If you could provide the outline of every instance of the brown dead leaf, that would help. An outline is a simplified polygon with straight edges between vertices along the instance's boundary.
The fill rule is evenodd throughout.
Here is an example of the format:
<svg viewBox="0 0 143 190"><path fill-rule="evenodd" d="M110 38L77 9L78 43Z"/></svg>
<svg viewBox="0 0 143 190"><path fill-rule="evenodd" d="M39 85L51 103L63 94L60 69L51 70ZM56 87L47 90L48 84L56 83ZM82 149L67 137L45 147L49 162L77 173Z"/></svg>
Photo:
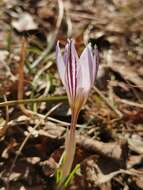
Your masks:
<svg viewBox="0 0 143 190"><path fill-rule="evenodd" d="M135 181L136 186L140 189L143 189L143 176L139 176L141 177L137 177Z"/></svg>
<svg viewBox="0 0 143 190"><path fill-rule="evenodd" d="M126 170L118 168L118 164L117 166L115 161L114 163L114 160L110 158L102 157L97 158L97 156L92 156L88 158L81 163L81 172L84 176L84 178L86 182L87 186L94 188L102 184L104 184L108 182L117 175L122 173L125 174L133 176L139 175L131 170ZM103 164L104 162L104 166Z"/></svg>
<svg viewBox="0 0 143 190"><path fill-rule="evenodd" d="M129 169L143 164L143 159L141 155L131 155L133 156L129 156L127 164L127 168Z"/></svg>
<svg viewBox="0 0 143 190"><path fill-rule="evenodd" d="M46 176L53 176L55 174L57 167L57 163L55 161L51 156L49 159L40 163L40 164L42 167L43 171Z"/></svg>
<svg viewBox="0 0 143 190"><path fill-rule="evenodd" d="M129 148L133 151L139 154L143 154L143 142L142 138L138 135L137 134L135 135L136 134L132 135L132 136L133 137L129 138L128 139Z"/></svg>
<svg viewBox="0 0 143 190"><path fill-rule="evenodd" d="M13 20L12 22L12 26L19 32L23 32L31 30L35 30L37 29L37 25L34 21L32 17L29 13L24 12L19 15L18 16L17 20Z"/></svg>
<svg viewBox="0 0 143 190"><path fill-rule="evenodd" d="M87 138L83 136L78 136L77 141L77 142L81 148L82 146L83 148L88 150L89 151L98 152L99 154L111 157L119 161L119 163L123 166L121 167L125 167L126 163L127 156L128 152L128 147L126 142L107 143L105 143L95 140L93 140L89 138Z"/></svg>
<svg viewBox="0 0 143 190"><path fill-rule="evenodd" d="M143 84L142 79L134 69L134 68L129 65L125 64L127 65L123 65L122 63L122 65L118 63L119 64L115 64L115 61L113 64L111 61L110 66L108 64L107 68L109 66L111 70L112 70L119 73L124 79L129 81L136 85L136 87L137 87L141 90L143 90Z"/></svg>
<svg viewBox="0 0 143 190"><path fill-rule="evenodd" d="M138 110L130 111L125 110L126 113L124 113L124 117L125 121L132 122L132 123L137 125L138 124L142 124L143 122L143 111L142 110L136 111Z"/></svg>

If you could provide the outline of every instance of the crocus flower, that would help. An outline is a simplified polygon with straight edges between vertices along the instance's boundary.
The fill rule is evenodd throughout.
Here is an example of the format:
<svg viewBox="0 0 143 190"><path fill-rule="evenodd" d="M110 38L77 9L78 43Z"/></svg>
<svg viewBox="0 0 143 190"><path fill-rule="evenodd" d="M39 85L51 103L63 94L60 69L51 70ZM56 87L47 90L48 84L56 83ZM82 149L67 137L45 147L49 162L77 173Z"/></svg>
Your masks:
<svg viewBox="0 0 143 190"><path fill-rule="evenodd" d="M64 177L66 177L70 171L73 160L74 155L75 143L75 129L78 116L79 112L80 112L81 108L86 101L90 90L94 83L97 74L98 66L98 53L97 48L93 49L90 43L86 46L81 55L79 59L73 40L68 40L68 41L65 47L64 53L63 57L59 46L59 42L57 42L56 53L56 57L57 65L60 77L65 88L68 96L68 98L72 113L72 118L70 130L67 133L67 135L65 145L66 158L65 159L65 167L63 166L64 167L63 172Z"/></svg>
<svg viewBox="0 0 143 190"><path fill-rule="evenodd" d="M56 57L58 70L63 84L65 87L67 92L70 105L72 109L77 106L78 108L84 104L88 96L89 92L89 91L94 84L95 79L96 77L98 66L98 54L97 49L93 50L90 43L88 44L84 50L79 58L76 51L73 40L68 40L68 42L65 47L64 56L62 56L61 51L59 46L59 42L57 43L56 52Z"/></svg>

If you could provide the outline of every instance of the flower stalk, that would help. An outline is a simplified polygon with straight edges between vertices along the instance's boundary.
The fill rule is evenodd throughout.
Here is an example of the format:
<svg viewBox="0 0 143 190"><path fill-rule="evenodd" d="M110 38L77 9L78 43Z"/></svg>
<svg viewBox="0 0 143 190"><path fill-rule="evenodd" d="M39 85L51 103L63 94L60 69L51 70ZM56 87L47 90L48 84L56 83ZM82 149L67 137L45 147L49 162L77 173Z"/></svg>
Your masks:
<svg viewBox="0 0 143 190"><path fill-rule="evenodd" d="M65 142L65 153L64 164L62 168L62 176L63 180L67 177L71 170L72 166L72 165L74 158L76 143L75 135L75 131L78 115L73 114L72 116L70 129L67 129L66 137Z"/></svg>

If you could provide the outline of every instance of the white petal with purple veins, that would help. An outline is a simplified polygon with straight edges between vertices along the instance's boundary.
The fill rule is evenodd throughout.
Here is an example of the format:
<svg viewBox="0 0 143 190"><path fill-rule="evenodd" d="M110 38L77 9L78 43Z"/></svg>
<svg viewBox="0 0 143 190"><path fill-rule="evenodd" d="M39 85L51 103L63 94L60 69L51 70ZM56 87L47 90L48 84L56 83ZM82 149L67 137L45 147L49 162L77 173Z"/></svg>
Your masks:
<svg viewBox="0 0 143 190"><path fill-rule="evenodd" d="M75 48L74 41L72 40L68 40L67 45L66 43L64 54L64 59L62 56L58 41L56 49L56 54L57 64L60 76L64 85L66 89L70 105L79 105L79 106L86 101L89 91L94 84L95 79L97 74L99 58L98 56L98 52L96 48L92 49L90 42L83 51L79 60L77 52Z"/></svg>
<svg viewBox="0 0 143 190"><path fill-rule="evenodd" d="M91 87L93 79L92 70L93 72L93 58L91 54L91 46L89 43L88 45L84 50L81 55L79 61L79 67L78 74L77 78L78 76L78 81L77 88L82 88L86 91L90 91L89 90Z"/></svg>
<svg viewBox="0 0 143 190"><path fill-rule="evenodd" d="M66 54L67 54L67 58L68 56L67 61L68 59L66 66L66 82L69 89L69 93L70 93L72 98L74 99L76 94L77 78L77 69L79 65L78 62L78 57L74 44L73 40L72 39L69 43L69 44L66 48L68 48L68 51L67 49L65 50L69 53L67 53L65 53L65 61L66 59Z"/></svg>
<svg viewBox="0 0 143 190"><path fill-rule="evenodd" d="M59 43L58 41L56 48L56 60L59 73L61 79L65 87L65 65L61 52L59 45Z"/></svg>

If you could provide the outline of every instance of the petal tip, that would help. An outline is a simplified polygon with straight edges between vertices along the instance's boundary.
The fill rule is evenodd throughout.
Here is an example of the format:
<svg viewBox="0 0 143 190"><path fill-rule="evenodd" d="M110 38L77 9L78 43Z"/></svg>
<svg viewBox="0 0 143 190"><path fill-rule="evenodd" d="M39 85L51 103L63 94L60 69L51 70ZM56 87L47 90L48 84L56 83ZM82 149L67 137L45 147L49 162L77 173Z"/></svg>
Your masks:
<svg viewBox="0 0 143 190"><path fill-rule="evenodd" d="M60 43L58 39L56 46L60 47L59 46Z"/></svg>

